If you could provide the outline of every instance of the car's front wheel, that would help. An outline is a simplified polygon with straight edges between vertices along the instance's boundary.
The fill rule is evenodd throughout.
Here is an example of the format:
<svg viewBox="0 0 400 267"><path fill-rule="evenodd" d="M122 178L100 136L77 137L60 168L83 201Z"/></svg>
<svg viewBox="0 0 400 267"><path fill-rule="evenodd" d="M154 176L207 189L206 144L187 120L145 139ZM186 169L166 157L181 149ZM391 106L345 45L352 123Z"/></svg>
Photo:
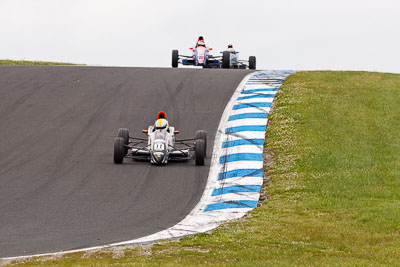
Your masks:
<svg viewBox="0 0 400 267"><path fill-rule="evenodd" d="M123 138L124 142L124 145L129 145L129 130L125 128L121 128L117 130L119 131L118 132L117 136ZM124 147L124 152L125 154L123 155L127 155L128 151L128 148L126 147Z"/></svg>
<svg viewBox="0 0 400 267"><path fill-rule="evenodd" d="M205 147L204 151L205 155L206 158L207 146L207 132L204 130L198 130L197 129L195 138L196 140L198 139L202 139L204 141Z"/></svg>
<svg viewBox="0 0 400 267"><path fill-rule="evenodd" d="M256 57L254 56L250 56L249 59L249 69L255 70L256 68Z"/></svg>
<svg viewBox="0 0 400 267"><path fill-rule="evenodd" d="M205 145L204 140L200 139L197 139L195 142L195 161L196 165L201 166L203 166L205 162Z"/></svg>
<svg viewBox="0 0 400 267"><path fill-rule="evenodd" d="M229 67L230 69L230 53L229 51L225 51L223 52L222 61L222 68L228 69Z"/></svg>
<svg viewBox="0 0 400 267"><path fill-rule="evenodd" d="M125 154L124 139L121 137L116 137L114 143L114 163L117 164L122 164Z"/></svg>
<svg viewBox="0 0 400 267"><path fill-rule="evenodd" d="M172 53L172 66L173 68L177 68L178 66L178 60L179 58L178 54L178 50L173 50Z"/></svg>

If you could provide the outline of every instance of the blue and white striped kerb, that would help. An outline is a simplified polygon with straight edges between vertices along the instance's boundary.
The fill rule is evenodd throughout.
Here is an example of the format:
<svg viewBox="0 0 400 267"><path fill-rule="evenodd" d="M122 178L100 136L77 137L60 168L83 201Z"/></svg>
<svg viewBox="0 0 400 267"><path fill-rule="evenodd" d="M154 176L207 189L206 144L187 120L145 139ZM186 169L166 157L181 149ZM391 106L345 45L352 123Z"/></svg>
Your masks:
<svg viewBox="0 0 400 267"><path fill-rule="evenodd" d="M292 71L260 71L250 75L244 80L236 91L222 119L219 130L220 138L215 143L212 166L210 171L209 180L213 181L212 188L208 188L208 192L211 196L208 199L209 203L204 207L203 212L208 213L212 212L221 214L222 219L226 213L232 213L243 216L243 214L256 207L260 196L260 192L263 181L263 147L268 114L271 108L272 103L276 93L286 76L292 73Z"/></svg>

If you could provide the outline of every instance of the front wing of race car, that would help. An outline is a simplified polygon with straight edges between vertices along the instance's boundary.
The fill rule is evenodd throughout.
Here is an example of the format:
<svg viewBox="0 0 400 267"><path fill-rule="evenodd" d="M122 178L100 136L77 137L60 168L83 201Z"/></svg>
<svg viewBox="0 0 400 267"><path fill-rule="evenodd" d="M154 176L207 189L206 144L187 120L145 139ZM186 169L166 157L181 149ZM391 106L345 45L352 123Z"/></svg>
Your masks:
<svg viewBox="0 0 400 267"><path fill-rule="evenodd" d="M163 163L167 163L169 161L185 161L191 159L190 151L194 151L194 147L193 142L196 139L186 139L182 140L175 140L175 146L170 146L167 151ZM131 151L124 157L131 158L138 161L151 161L151 162L155 161L156 156L154 152L150 149L150 145L140 146L148 140L142 138L130 137L131 144L124 146Z"/></svg>
<svg viewBox="0 0 400 267"><path fill-rule="evenodd" d="M138 161L150 161L155 160L156 156L152 151L143 149L132 148L130 154L129 152L126 156L127 158L131 158ZM168 162L169 161L183 161L187 160L192 159L192 158L189 153L190 149L178 149L174 148L166 154L166 158L164 163Z"/></svg>
<svg viewBox="0 0 400 267"><path fill-rule="evenodd" d="M185 57L187 58L182 58L180 63L183 65L190 65L208 67L215 67L219 68L221 63L220 64L220 60L213 58L209 58L204 62L206 63L196 63L196 62L193 58Z"/></svg>

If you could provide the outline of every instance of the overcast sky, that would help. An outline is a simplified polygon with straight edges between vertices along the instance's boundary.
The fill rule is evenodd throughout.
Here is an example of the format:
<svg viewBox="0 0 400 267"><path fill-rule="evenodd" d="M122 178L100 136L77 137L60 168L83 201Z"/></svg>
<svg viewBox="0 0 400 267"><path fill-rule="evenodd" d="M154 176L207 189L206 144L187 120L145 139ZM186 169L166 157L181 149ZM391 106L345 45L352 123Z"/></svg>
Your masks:
<svg viewBox="0 0 400 267"><path fill-rule="evenodd" d="M400 0L248 0L244 1L206 0L109 0L0 0L0 59L56 61L109 66L126 66L171 67L171 50L178 49L180 54L187 54L199 35L203 35L207 44L214 49L212 53L217 54L231 42L239 52L242 60L252 55L257 56L257 69L305 69L362 70L400 73Z"/></svg>

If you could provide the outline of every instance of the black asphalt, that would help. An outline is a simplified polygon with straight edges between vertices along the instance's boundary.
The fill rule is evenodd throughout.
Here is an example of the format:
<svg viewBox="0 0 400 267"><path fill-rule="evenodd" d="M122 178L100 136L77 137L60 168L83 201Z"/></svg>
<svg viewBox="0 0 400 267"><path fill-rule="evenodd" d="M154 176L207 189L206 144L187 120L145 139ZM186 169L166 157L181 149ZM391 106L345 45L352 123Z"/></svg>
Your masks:
<svg viewBox="0 0 400 267"><path fill-rule="evenodd" d="M197 203L204 189L209 169L213 141L222 113L234 90L248 71L237 70L170 69L56 66L0 66L0 258L83 248L128 240L148 235L172 226L185 217ZM119 127L128 127L131 135L146 137L140 132L155 122L156 113L161 110L166 111L170 124L181 131L180 138L192 138L198 128L208 131L208 159L205 166L195 166L194 162L170 164L166 166L153 166L146 162L133 162L126 159L123 165L113 165L113 141Z"/></svg>

